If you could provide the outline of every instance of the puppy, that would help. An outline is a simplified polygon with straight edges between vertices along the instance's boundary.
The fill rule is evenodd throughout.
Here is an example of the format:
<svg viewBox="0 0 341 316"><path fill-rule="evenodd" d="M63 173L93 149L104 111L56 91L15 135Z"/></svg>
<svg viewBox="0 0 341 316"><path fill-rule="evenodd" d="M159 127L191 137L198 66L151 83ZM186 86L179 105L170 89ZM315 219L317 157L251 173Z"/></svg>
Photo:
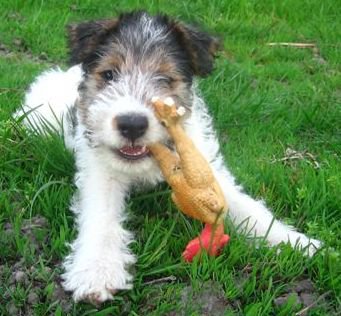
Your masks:
<svg viewBox="0 0 341 316"><path fill-rule="evenodd" d="M206 76L212 72L215 54L219 48L218 41L215 37L163 15L152 16L144 11L126 13L116 19L102 20L71 25L68 31L72 67L66 71L52 69L40 75L32 85L26 96L23 109L16 114L30 113L25 118L26 124L33 128L41 126L42 119L57 127L60 119L66 146L75 153L77 169L75 183L78 189L73 199L71 207L77 218L78 235L71 245L71 252L64 261L63 285L66 290L72 291L75 301L86 299L97 303L111 299L116 290L132 288L132 277L127 270L128 266L134 263L135 259L129 248L133 236L121 225L125 219L125 200L132 187L155 184L163 180L159 169L148 149L149 144L160 142L171 145L165 129L155 117L151 105L152 97L157 96L162 99L172 97L177 105L185 107L189 114L184 121L184 128L195 144L209 162L229 204L229 215L233 222L256 236L265 236L270 245L288 242L294 246L298 244L311 256L320 245L319 240L313 240L275 219L262 201L257 201L244 193L241 187L236 184L221 155L211 119L195 85L194 78Z"/></svg>

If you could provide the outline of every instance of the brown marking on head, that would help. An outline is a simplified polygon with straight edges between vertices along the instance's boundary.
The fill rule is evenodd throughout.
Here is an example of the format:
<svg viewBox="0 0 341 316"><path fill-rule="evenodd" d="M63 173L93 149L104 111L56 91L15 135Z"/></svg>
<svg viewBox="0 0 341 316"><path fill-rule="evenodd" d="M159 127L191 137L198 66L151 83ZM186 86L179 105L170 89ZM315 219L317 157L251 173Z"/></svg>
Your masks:
<svg viewBox="0 0 341 316"><path fill-rule="evenodd" d="M171 61L164 61L164 62L159 63L157 72L164 78L164 84L168 86L173 89L175 89L179 84L179 83L183 81L183 76L179 72L175 63Z"/></svg>
<svg viewBox="0 0 341 316"><path fill-rule="evenodd" d="M84 79L80 86L80 95L79 110L84 122L88 120L87 115L88 108L100 93L110 82L113 104L116 98L128 94L134 98L140 100L142 104L149 104L151 97L155 95L172 97L178 106L183 106L189 109L192 103L193 92L191 88L193 76L206 76L212 71L214 58L219 46L219 42L217 38L188 25L170 19L163 15L151 16L144 12L133 12L121 16L117 19L87 22L69 26L69 41L71 53L71 64L82 63L85 73ZM109 70L114 73L109 81L106 75Z"/></svg>

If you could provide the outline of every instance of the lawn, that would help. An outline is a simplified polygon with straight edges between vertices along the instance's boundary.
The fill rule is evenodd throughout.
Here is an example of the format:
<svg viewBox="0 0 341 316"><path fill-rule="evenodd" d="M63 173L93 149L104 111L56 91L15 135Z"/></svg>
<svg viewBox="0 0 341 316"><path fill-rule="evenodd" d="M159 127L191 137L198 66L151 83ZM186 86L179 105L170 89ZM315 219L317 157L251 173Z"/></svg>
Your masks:
<svg viewBox="0 0 341 316"><path fill-rule="evenodd" d="M154 1L138 0L116 1L70 1L2 0L0 6L0 287L0 315L303 315L340 315L341 303L341 78L340 72L341 34L340 2L333 0L268 0ZM138 259L134 269L134 290L118 292L114 301L95 307L85 303L75 304L60 286L61 260L68 252L67 242L76 236L72 214L68 207L73 191L73 158L56 134L46 138L31 135L10 117L12 112L19 107L28 85L39 72L54 65L67 66L67 52L64 28L70 22L114 16L121 11L142 8L154 13L161 11L188 22L195 21L223 38L224 48L218 57L214 74L199 83L214 119L224 156L238 180L252 196L264 199L278 217L307 234L324 242L324 247L311 259L285 245L275 248L255 244L252 237L242 235L229 223L227 228L232 240L218 259L203 257L202 261L186 265L179 256L187 242L199 233L202 225L181 215L171 203L167 186L133 195L126 205L129 216L127 227L135 233L136 241L131 247ZM313 47L299 47L267 44L280 42L313 43Z"/></svg>

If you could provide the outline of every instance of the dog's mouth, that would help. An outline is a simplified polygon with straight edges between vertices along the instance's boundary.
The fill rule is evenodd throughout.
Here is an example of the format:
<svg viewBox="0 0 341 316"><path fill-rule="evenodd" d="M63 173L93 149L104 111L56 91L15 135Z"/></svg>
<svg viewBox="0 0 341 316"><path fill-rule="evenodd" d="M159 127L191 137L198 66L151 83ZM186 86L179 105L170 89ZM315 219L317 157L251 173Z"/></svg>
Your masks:
<svg viewBox="0 0 341 316"><path fill-rule="evenodd" d="M150 152L148 148L145 146L141 146L138 145L134 146L124 146L118 149L116 149L117 154L121 157L128 160L138 160L146 157L149 156Z"/></svg>

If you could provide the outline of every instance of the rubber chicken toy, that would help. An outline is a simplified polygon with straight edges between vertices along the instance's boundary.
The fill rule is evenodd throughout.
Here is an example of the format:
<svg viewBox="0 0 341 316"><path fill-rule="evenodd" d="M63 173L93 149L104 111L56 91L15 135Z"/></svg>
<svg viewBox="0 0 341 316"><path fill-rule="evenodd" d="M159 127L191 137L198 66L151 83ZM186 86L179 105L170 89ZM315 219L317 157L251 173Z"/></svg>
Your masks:
<svg viewBox="0 0 341 316"><path fill-rule="evenodd" d="M157 98L153 98L152 103L156 115L160 122L167 130L175 145L176 153L161 143L156 143L149 146L150 151L157 161L166 180L172 189L172 199L178 208L185 214L201 221L205 223L205 227L199 237L189 242L183 254L183 258L190 263L195 256L205 248L209 255L215 256L219 254L222 248L229 241L229 236L224 233L224 225L223 220L228 208L222 191L208 163L185 132L180 122L186 111L184 107L177 108L172 98L167 98L163 101Z"/></svg>

